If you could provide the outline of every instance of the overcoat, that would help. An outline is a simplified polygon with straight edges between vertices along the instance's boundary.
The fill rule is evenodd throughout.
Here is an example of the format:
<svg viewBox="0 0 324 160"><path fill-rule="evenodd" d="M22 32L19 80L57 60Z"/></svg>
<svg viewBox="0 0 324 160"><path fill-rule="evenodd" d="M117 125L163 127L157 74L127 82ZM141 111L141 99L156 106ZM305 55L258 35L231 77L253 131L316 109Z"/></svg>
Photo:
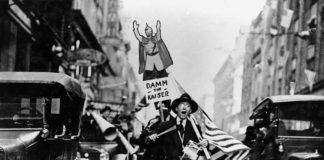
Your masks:
<svg viewBox="0 0 324 160"><path fill-rule="evenodd" d="M163 135L159 138L159 142L162 144L155 144L157 145L161 145L163 151L165 155L165 159L168 160L179 160L179 159L183 154L183 147L185 147L187 143L191 140L197 143L199 143L198 137L197 137L192 125L189 119L188 119L186 123L184 135L182 141L179 134L178 129L176 129ZM175 125L176 125L176 118L173 119L165 122L162 122L154 132L159 133L160 133ZM201 131L200 126L196 125L200 133L201 135Z"/></svg>

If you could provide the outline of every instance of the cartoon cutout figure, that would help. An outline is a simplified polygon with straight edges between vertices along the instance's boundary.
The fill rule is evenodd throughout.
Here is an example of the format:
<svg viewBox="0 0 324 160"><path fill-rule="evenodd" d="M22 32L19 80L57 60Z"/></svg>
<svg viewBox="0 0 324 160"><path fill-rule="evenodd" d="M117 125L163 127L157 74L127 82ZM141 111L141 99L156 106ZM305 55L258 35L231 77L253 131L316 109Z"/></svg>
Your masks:
<svg viewBox="0 0 324 160"><path fill-rule="evenodd" d="M133 22L133 31L135 35L135 36L139 42L139 74L145 73L143 75L143 81L158 78L167 77L168 75L166 71L166 68L173 64L171 57L167 48L161 37L161 24L159 20L157 21L156 30L157 30L155 35L153 35L153 29L149 26L146 23L145 32L146 37L140 34L138 29L139 25L135 19Z"/></svg>

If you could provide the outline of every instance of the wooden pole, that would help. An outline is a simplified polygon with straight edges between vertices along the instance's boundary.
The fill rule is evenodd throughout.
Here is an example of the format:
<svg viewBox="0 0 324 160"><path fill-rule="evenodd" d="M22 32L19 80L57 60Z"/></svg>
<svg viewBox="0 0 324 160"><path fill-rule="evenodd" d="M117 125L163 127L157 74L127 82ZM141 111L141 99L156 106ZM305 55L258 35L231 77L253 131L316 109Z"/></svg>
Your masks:
<svg viewBox="0 0 324 160"><path fill-rule="evenodd" d="M200 134L196 125L192 117L192 115L190 115L190 118L189 118L195 132L195 133L199 140L203 139L202 138L201 134ZM211 157L207 149L205 148L203 148L204 153L207 159L211 159Z"/></svg>
<svg viewBox="0 0 324 160"><path fill-rule="evenodd" d="M160 114L161 122L164 122L164 117L162 105L162 101L158 101L160 102L156 105L159 107Z"/></svg>

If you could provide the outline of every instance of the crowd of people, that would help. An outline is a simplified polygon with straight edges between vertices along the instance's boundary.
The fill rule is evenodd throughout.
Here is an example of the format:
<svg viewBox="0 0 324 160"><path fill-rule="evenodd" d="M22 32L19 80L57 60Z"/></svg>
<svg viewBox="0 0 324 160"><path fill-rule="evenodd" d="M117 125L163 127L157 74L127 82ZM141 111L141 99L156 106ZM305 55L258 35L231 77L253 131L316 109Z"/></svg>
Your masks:
<svg viewBox="0 0 324 160"><path fill-rule="evenodd" d="M83 138L89 138L86 140L95 141L104 141L105 138L102 132L96 124L96 120L92 117L92 112L99 112L103 119L112 124L123 134L132 145L137 148L136 156L132 156L128 159L155 160L167 160L190 159L186 153L184 153L184 148L190 144L194 144L199 147L196 156L204 155L202 149L207 147L208 143L206 139L201 138L201 130L199 125L198 125L189 118L191 114L197 111L198 105L187 93L178 98L171 102L171 100L164 101L161 103L156 103L156 107L163 112L152 119L143 128L139 136L133 136L134 128L131 122L135 117L131 115L129 116L121 116L116 111L109 107L106 107L100 111L97 110L93 107L88 107L84 116L83 117L83 127L85 132L96 131L91 133L83 133ZM124 146L118 153L128 153ZM171 111L175 113L175 116L171 116ZM90 134L92 136L85 137Z"/></svg>
<svg viewBox="0 0 324 160"><path fill-rule="evenodd" d="M99 121L94 118L93 114L99 115L105 121L112 125L114 129L118 130L132 147L136 148L136 153L131 153L125 144L120 138L115 139L120 146L117 153L127 154L130 160L140 159L141 160L180 160L193 159L191 154L186 153L185 148L189 145L194 144L199 149L194 151L196 156L203 156L206 154L202 151L208 146L207 140L201 137L201 127L191 120L191 115L197 111L198 105L188 94L184 94L172 101L170 100L160 102L154 104L161 113L149 121L146 125L142 124L141 130L139 134L134 134L135 127L133 122L137 120L134 114L126 115L120 115L119 111L107 106L99 110L91 106L88 107L82 119L82 133L81 138L91 141L107 141L105 134L100 127ZM279 129L282 135L288 135L283 122L276 118L274 112L270 111L268 115L256 120L254 126L248 126L246 130L246 135L242 143L251 148L249 156L249 160L257 160L261 159L268 160L276 160L281 153L275 140L275 129ZM312 131L314 135L323 134L323 129L318 129L319 124L314 122ZM111 157L109 152L101 157Z"/></svg>

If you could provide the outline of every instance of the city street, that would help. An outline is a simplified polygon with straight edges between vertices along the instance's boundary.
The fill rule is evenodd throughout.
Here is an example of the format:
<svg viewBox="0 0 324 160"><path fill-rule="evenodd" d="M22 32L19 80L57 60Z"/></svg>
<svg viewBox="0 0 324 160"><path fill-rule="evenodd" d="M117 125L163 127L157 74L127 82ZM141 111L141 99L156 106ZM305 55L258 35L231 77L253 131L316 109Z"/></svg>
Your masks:
<svg viewBox="0 0 324 160"><path fill-rule="evenodd" d="M148 0L0 0L0 160L324 160L324 0L206 0L199 1L189 0Z"/></svg>

